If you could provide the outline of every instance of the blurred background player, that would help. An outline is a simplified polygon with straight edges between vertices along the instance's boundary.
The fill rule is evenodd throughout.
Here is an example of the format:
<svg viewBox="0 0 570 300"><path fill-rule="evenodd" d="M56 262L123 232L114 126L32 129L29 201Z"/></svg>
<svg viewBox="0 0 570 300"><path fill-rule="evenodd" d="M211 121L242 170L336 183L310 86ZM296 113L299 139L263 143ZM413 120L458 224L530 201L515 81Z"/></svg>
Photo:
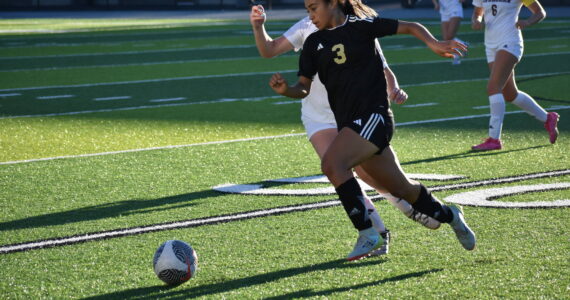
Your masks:
<svg viewBox="0 0 570 300"><path fill-rule="evenodd" d="M461 21L463 17L463 8L462 6L463 0L432 0L435 10L439 11L441 19L441 34L443 40L450 40L455 39L464 44L468 44L456 37ZM455 54L452 63L453 65L457 65L461 63L461 56Z"/></svg>
<svg viewBox="0 0 570 300"><path fill-rule="evenodd" d="M320 159L322 158L327 149L338 133L334 116L330 108L326 90L316 75L310 92L310 94L302 100L301 119L307 133L308 138ZM269 36L264 26L266 19L264 8L260 5L256 5L251 8L250 19L253 29L256 45L261 56L267 58L271 58L293 50L297 51L302 48L303 44L308 36L318 30L307 16L292 26L280 37L273 39ZM439 228L440 222L415 210L410 204L403 200L394 197L385 191L359 167L355 167L355 171L361 179L374 188L392 204L398 208L408 217L432 229ZM384 74L387 82L387 90L390 100L400 104L405 102L409 96L399 87L397 79L387 63L378 42L376 46L382 60ZM386 241L385 245L373 254L382 254L387 253L389 236L388 232L372 201L364 194L366 207L369 212L373 225L381 234Z"/></svg>
<svg viewBox="0 0 570 300"><path fill-rule="evenodd" d="M487 60L490 71L490 75L487 86L487 92L490 104L489 137L482 143L471 148L478 151L497 150L502 149L501 134L505 111L505 100L517 106L544 124L544 128L548 131L550 143L555 143L558 136L557 122L560 116L555 112L546 112L530 95L518 90L515 80L515 67L522 57L524 48L521 30L539 22L545 18L546 13L538 0L513 0L509 1L493 0L473 0L474 9L472 17L472 28L476 30L482 29L484 18L485 30L484 34ZM533 13L527 20L518 20L518 16L523 4Z"/></svg>

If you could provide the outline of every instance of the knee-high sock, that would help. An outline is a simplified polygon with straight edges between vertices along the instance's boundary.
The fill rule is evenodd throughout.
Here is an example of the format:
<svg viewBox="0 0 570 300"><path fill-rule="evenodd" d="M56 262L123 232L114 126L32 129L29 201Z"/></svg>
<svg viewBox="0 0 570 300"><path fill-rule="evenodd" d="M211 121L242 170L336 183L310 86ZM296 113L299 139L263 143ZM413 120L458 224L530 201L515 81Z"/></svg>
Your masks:
<svg viewBox="0 0 570 300"><path fill-rule="evenodd" d="M387 230L386 229L385 225L373 203L367 195L363 194L364 198L364 203L373 226L378 232L384 232Z"/></svg>
<svg viewBox="0 0 570 300"><path fill-rule="evenodd" d="M503 95L499 93L489 96L490 108L490 113L491 115L489 123L489 137L496 139L500 139L502 128L505 111L505 101Z"/></svg>
<svg viewBox="0 0 570 300"><path fill-rule="evenodd" d="M453 220L453 215L450 209L431 194L427 188L422 184L420 190L420 194L418 198L414 204L411 205L420 212L425 214L443 223L449 223Z"/></svg>
<svg viewBox="0 0 570 300"><path fill-rule="evenodd" d="M364 204L364 196L360 187L356 179L353 177L336 188L337 193L345 210L356 229L361 230L367 229L372 227L372 223L369 217L368 212Z"/></svg>
<svg viewBox="0 0 570 300"><path fill-rule="evenodd" d="M524 92L519 91L518 95L512 103L525 111L530 115L534 117L542 123L546 122L547 118L547 112L539 105L536 102L532 97Z"/></svg>

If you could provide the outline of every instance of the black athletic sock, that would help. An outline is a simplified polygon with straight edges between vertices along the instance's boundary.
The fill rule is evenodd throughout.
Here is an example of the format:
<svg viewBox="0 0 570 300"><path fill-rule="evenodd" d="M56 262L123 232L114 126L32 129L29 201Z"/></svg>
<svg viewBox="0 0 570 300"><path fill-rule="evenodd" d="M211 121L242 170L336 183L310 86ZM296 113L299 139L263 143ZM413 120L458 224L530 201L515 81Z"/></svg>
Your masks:
<svg viewBox="0 0 570 300"><path fill-rule="evenodd" d="M449 207L443 204L431 194L431 193L422 183L421 185L420 194L416 202L411 206L416 210L433 218L443 223L449 223L453 220L453 215Z"/></svg>
<svg viewBox="0 0 570 300"><path fill-rule="evenodd" d="M341 184L337 189L336 187L336 191L345 210L353 224L356 229L360 230L369 229L372 225L371 221L368 215L368 212L364 204L362 191L356 179L354 177Z"/></svg>

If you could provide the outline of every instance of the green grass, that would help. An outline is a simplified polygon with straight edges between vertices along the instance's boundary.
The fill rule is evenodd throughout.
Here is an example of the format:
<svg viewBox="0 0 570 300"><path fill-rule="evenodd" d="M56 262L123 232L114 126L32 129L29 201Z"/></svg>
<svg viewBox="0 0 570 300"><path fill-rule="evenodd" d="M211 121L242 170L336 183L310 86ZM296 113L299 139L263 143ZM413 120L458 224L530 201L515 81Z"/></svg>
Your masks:
<svg viewBox="0 0 570 300"><path fill-rule="evenodd" d="M334 200L336 195L304 196L262 196L219 193L211 189L218 184L258 184L289 189L325 187L329 184L280 185L267 180L320 174L319 162L299 120L300 103L276 104L288 99L274 97L267 84L271 72L297 69L297 54L269 60L258 58L249 35L247 21L229 21L223 24L186 20L78 20L0 20L0 30L65 30L82 32L44 34L7 32L0 40L0 79L0 184L0 247L12 244L287 206ZM247 299L254 298L285 299L297 298L350 299L377 298L568 299L570 262L568 258L570 229L569 209L500 209L464 206L465 216L479 238L476 251L464 251L447 225L436 231L427 230L409 220L383 200L375 203L393 236L390 255L349 263L343 261L357 236L340 206L191 228L185 228L0 255L0 293L3 299L84 298L98 299L213 298ZM408 37L393 37L382 40L386 57L411 98L405 104L438 103L432 106L413 107L393 106L398 126L392 144L406 173L459 174L468 178L446 182L422 181L430 187L570 168L569 64L570 37L564 28L570 19L553 23L541 23L526 33L525 55L517 69L518 87L531 95L545 108L555 107L561 115L559 141L551 146L541 123L523 113L507 114L503 130L504 150L487 153L474 153L467 150L487 134L488 117L414 124L409 122L488 114L488 109L474 108L489 104L485 92L487 69L482 46L482 34L463 26L461 31L472 44L470 56L458 68L437 57ZM186 284L172 288L164 287L152 271L152 254L167 239L179 239L191 243L199 255L199 272ZM509 186L570 182L570 175L436 192L440 200L457 193ZM525 202L570 199L569 189L505 196L496 201ZM181 101L149 103L151 99L186 97ZM98 97L131 96L125 100L95 101ZM286 30L288 22L267 26L271 30ZM74 95L64 99L36 99L48 95ZM96 85L97 84L154 79L150 82ZM103 53L97 56L69 56L87 53ZM184 49L188 51L156 52L167 49ZM438 25L429 25L430 29L438 33ZM259 140L235 140L275 136ZM293 81L294 71L285 74ZM507 111L518 111L511 104ZM43 57L60 54L67 57Z"/></svg>

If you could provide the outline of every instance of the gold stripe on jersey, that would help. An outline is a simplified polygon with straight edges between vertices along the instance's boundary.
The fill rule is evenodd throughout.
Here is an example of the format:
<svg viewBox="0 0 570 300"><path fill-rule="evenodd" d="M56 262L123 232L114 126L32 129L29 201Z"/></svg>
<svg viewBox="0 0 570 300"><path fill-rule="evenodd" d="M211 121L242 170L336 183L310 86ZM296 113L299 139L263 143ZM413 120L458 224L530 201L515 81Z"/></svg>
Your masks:
<svg viewBox="0 0 570 300"><path fill-rule="evenodd" d="M523 2L522 0L523 4L527 7L534 3L535 2L537 1L535 0L523 0Z"/></svg>

